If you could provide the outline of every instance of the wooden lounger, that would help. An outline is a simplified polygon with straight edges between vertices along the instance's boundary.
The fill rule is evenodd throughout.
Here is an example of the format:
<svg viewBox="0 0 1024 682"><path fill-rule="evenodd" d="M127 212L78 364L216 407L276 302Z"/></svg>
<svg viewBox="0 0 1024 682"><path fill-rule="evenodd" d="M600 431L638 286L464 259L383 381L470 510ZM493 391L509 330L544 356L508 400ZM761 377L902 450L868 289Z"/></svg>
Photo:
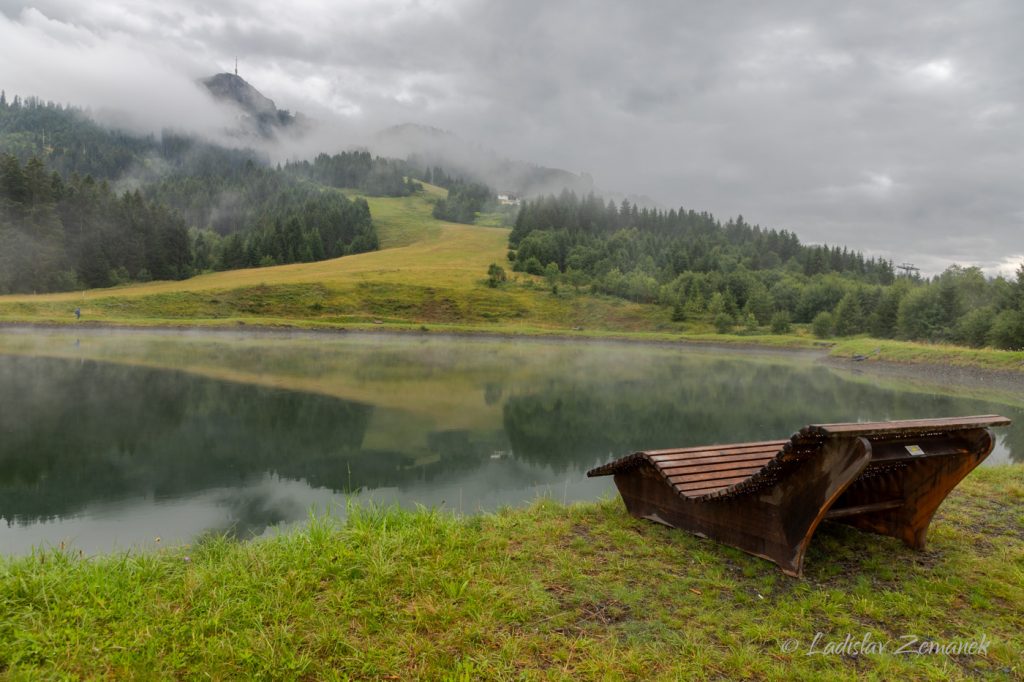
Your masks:
<svg viewBox="0 0 1024 682"><path fill-rule="evenodd" d="M788 439L758 442L638 452L589 471L588 476L612 475L630 514L708 537L777 563L788 575L801 576L804 555L814 531L823 519L830 519L903 540L908 546L922 550L931 518L948 493L991 452L995 441L990 427L1008 425L1011 421L997 414L970 417L865 423L816 424L805 427Z"/></svg>

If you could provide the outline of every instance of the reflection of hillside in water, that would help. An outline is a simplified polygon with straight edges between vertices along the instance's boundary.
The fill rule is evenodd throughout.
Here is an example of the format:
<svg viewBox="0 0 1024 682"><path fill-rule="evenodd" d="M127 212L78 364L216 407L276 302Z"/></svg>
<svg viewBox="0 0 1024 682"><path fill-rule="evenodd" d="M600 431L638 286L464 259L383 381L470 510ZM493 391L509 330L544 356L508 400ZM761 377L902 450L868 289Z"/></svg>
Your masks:
<svg viewBox="0 0 1024 682"><path fill-rule="evenodd" d="M504 427L517 457L562 468L588 467L607 458L642 449L783 438L809 423L937 417L998 412L1022 424L1024 411L979 400L915 392L903 392L846 380L825 368L701 358L680 358L630 381L607 381L596 373L587 377L551 378L533 392L511 397L504 403ZM1024 428L1000 429L1000 446L1008 448L1011 461L1024 461Z"/></svg>
<svg viewBox="0 0 1024 682"><path fill-rule="evenodd" d="M383 488L423 491L461 477L498 457L508 464L481 478L489 486L526 487L565 471L577 475L595 463L635 449L781 437L808 422L937 416L999 411L1016 420L1024 419L1022 412L973 400L889 390L847 381L821 367L691 355L663 355L617 366L614 375L596 370L609 354L597 354L578 363L529 368L528 379L504 366L492 373L478 372L478 386L461 382L453 386L455 403L482 402L501 412L503 428L482 424L480 429L438 429L399 413L409 424L391 436L388 447L367 448L367 436L381 407L316 394L221 381L181 372L86 361L0 356L0 517L19 522L70 516L92 505L125 498L182 499L203 491L221 490L234 519L244 527L262 527L301 515L304 511L276 506L251 490L255 482L292 480L335 491L371 490ZM367 373L408 377L401 366L410 356L391 355L388 368L366 368ZM1013 428L1004 440L1016 462L1024 458L1023 429ZM415 371L426 374L418 357ZM439 354L450 363L455 353Z"/></svg>
<svg viewBox="0 0 1024 682"><path fill-rule="evenodd" d="M501 434L440 430L424 437L432 456L421 462L411 453L362 447L375 407L319 395L218 381L185 373L86 361L0 357L0 434L0 517L20 522L68 516L92 504L127 498L177 499L210 489L242 488L266 474L340 492L420 484L480 465L495 451L507 447ZM222 496L240 522L257 526L288 515L257 498L240 494Z"/></svg>
<svg viewBox="0 0 1024 682"><path fill-rule="evenodd" d="M17 519L59 516L74 512L89 503L129 496L174 498L205 489L240 484L265 471L337 489L347 487L349 478L386 479L378 470L406 465L409 459L397 453L376 453L373 458L350 457L358 452L374 407L305 394L208 380L185 374L91 362L0 358L0 390L5 408L0 416L0 495L3 517Z"/></svg>

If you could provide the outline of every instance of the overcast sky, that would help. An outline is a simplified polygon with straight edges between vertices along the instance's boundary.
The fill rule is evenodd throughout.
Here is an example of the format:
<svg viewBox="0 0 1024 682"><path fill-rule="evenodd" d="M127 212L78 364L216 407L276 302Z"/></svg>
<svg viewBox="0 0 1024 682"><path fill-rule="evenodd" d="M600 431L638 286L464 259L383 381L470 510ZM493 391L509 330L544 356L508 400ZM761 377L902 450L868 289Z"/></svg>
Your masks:
<svg viewBox="0 0 1024 682"><path fill-rule="evenodd" d="M592 174L598 186L625 193L647 194L666 206L684 206L796 231L805 242L839 243L936 271L954 262L1010 271L1024 258L1024 72L1020 53L1024 30L1024 2L752 2L460 1L146 0L118 3L101 0L0 0L0 86L14 92L127 113L136 125L202 127L218 115L193 87L193 78L232 69L237 54L241 75L284 108L344 122L355 131L412 121L444 128L510 157Z"/></svg>

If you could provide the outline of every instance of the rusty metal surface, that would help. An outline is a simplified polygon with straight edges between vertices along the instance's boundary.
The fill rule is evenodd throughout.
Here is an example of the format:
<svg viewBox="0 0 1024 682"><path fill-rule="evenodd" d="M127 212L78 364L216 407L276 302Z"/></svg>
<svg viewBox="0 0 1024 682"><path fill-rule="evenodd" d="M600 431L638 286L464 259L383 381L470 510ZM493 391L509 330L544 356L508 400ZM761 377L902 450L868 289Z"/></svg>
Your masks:
<svg viewBox="0 0 1024 682"><path fill-rule="evenodd" d="M1009 420L996 414L971 417L862 423L810 425L794 434L790 439L639 452L588 471L588 476L612 475L628 509L633 515L683 529L729 544L776 563L789 575L800 576L806 547L819 523L828 518L866 530L899 538L911 547L922 548L932 516L953 487L990 453L995 442L990 427L1010 424Z"/></svg>

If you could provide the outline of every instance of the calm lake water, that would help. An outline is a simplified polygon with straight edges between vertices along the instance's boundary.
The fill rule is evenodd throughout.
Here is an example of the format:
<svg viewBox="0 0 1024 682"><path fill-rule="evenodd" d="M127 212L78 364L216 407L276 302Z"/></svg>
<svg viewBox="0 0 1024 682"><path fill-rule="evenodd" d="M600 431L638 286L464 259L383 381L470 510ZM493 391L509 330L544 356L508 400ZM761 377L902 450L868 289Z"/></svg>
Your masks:
<svg viewBox="0 0 1024 682"><path fill-rule="evenodd" d="M255 537L306 519L311 509L343 516L348 501L434 506L463 513L529 503L542 495L569 502L615 494L609 478L585 479L586 469L634 450L785 437L806 423L1000 413L1024 424L1022 409L981 399L943 395L921 386L879 384L879 379L824 367L813 356L622 344L359 335L303 335L94 331L60 332L0 330L0 553L21 554L35 546L64 544L90 552L188 542L209 531ZM989 462L1024 461L1024 428L999 429L999 443Z"/></svg>

